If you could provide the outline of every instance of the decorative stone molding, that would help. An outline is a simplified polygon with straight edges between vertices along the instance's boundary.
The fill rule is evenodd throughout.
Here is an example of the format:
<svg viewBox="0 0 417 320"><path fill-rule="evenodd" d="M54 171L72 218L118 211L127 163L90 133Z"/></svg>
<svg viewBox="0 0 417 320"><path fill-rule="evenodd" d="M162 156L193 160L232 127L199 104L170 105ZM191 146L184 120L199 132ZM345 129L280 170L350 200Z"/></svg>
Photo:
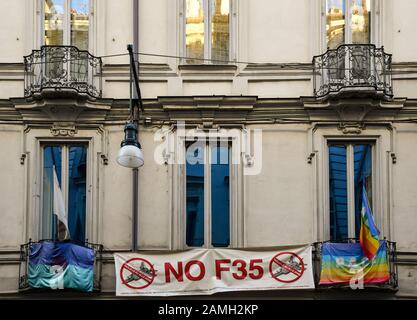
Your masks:
<svg viewBox="0 0 417 320"><path fill-rule="evenodd" d="M392 151L390 155L392 159L392 163L395 164L396 164L397 160L397 157L395 153L393 152Z"/></svg>
<svg viewBox="0 0 417 320"><path fill-rule="evenodd" d="M350 122L355 122L359 123L364 122L375 117L383 118L385 120L389 121L393 120L404 107L406 100L402 98L398 98L387 100L380 99L379 97L362 97L358 95L357 97L342 97L323 100L315 99L311 97L301 97L301 101L305 111L308 113L311 121L321 120L324 118L336 118L340 121L345 123ZM351 130L347 130L348 134Z"/></svg>
<svg viewBox="0 0 417 320"><path fill-rule="evenodd" d="M103 162L103 165L108 165L108 160L109 160L107 156L105 154L101 154L100 156Z"/></svg>
<svg viewBox="0 0 417 320"><path fill-rule="evenodd" d="M53 136L62 136L73 137L77 132L77 130L74 124L72 123L67 124L65 123L54 123L54 124L50 130Z"/></svg>
<svg viewBox="0 0 417 320"><path fill-rule="evenodd" d="M251 155L246 153L245 155L244 153L245 165L248 167L252 167L254 164L254 156Z"/></svg>
<svg viewBox="0 0 417 320"><path fill-rule="evenodd" d="M172 157L170 153L165 148L162 153L163 153L163 156L164 164L167 165L169 164L169 159Z"/></svg>
<svg viewBox="0 0 417 320"><path fill-rule="evenodd" d="M144 121L144 123L147 127L148 126L152 125L152 118L150 117L146 117Z"/></svg>
<svg viewBox="0 0 417 320"><path fill-rule="evenodd" d="M99 122L104 121L112 106L112 102L108 99L101 99L93 101L87 99L83 99L75 97L66 97L63 93L62 96L54 97L44 97L37 99L31 99L17 98L11 99L11 102L18 113L21 119L28 123L35 121L39 123L42 122L55 122L53 123L70 122L74 123L87 120L91 122Z"/></svg>
<svg viewBox="0 0 417 320"><path fill-rule="evenodd" d="M27 124L24 126L23 133L26 134L31 130L31 126Z"/></svg>
<svg viewBox="0 0 417 320"><path fill-rule="evenodd" d="M211 120L203 119L203 123L202 125L198 125L198 128L203 130L206 129L217 129L218 127L218 125L216 126L213 121L214 119Z"/></svg>
<svg viewBox="0 0 417 320"><path fill-rule="evenodd" d="M141 114L141 124L148 126L172 125L179 121L185 121L186 125L198 125L208 128L218 126L238 126L250 124L260 124L287 123L283 119L294 119L304 123L312 122L335 121L345 123L357 122L364 123L377 120L390 121L401 119L415 118L417 113L417 99L396 98L389 100L381 100L376 97L348 97L337 99L318 100L313 97L287 98L260 98L252 96L172 96L144 100L144 110ZM78 129L82 123L102 123L109 122L121 124L125 122L129 115L128 99L99 99L95 101L51 98L32 100L14 98L0 103L0 119L21 121L25 123L50 126L50 123L72 122L77 124Z"/></svg>
<svg viewBox="0 0 417 320"><path fill-rule="evenodd" d="M20 164L23 165L24 165L25 161L25 160L27 156L25 153L22 153L20 159Z"/></svg>
<svg viewBox="0 0 417 320"><path fill-rule="evenodd" d="M307 163L310 164L312 163L312 160L316 154L315 152L311 152L308 156L307 159Z"/></svg>
<svg viewBox="0 0 417 320"><path fill-rule="evenodd" d="M156 105L145 104L145 116L151 117L154 120L161 116L160 110L157 114L158 107L166 114L166 119L172 123L179 119L184 119L187 123L201 124L207 129L217 124L224 123L241 123L246 121L248 113L253 111L257 98L252 96L197 96L193 97L159 97ZM147 111L147 106L149 107Z"/></svg>
<svg viewBox="0 0 417 320"><path fill-rule="evenodd" d="M364 129L365 131L365 125L361 123L340 123L338 127L338 130L342 131L343 134L361 134Z"/></svg>

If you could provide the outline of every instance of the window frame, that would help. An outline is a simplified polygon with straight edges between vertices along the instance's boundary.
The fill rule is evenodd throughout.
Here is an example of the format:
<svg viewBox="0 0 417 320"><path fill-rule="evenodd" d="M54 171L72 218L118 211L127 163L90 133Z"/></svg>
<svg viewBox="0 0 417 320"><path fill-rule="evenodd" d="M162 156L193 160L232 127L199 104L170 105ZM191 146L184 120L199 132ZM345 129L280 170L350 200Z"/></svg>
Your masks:
<svg viewBox="0 0 417 320"><path fill-rule="evenodd" d="M381 44L381 10L382 6L381 4L381 0L370 0L371 12L370 35L370 44L375 44L378 48ZM319 54L324 52L327 50L326 29L326 17L327 19L326 5L328 0L321 0L321 28L320 35L321 43L320 45L321 49ZM345 34L344 44L351 44L352 37L351 34L351 30L348 37L346 31ZM349 17L345 17L345 27L350 23L351 19L349 14ZM347 8L350 9L350 0L346 0L348 4Z"/></svg>
<svg viewBox="0 0 417 320"><path fill-rule="evenodd" d="M39 178L38 188L39 202L38 208L39 212L38 217L38 238L39 240L43 239L43 185L44 163L44 146L58 146L62 147L61 162L61 186L67 214L68 214L68 202L69 196L68 192L69 172L69 146L82 145L86 147L86 201L85 206L86 210L85 217L85 242L91 233L91 219L90 215L91 207L90 191L91 187L91 158L90 151L92 146L90 139L59 140L55 139L43 139L38 140L39 160L39 166L38 170ZM51 234L48 239L52 239L53 235Z"/></svg>
<svg viewBox="0 0 417 320"><path fill-rule="evenodd" d="M367 144L371 145L372 151L372 200L371 209L374 216L375 222L378 226L380 223L380 214L374 214L376 208L378 208L376 199L379 192L377 189L377 182L380 178L378 159L378 141L375 139L366 137L362 138L351 138L343 139L334 137L326 139L326 151L324 155L324 159L326 166L326 170L324 171L325 191L325 195L326 199L325 204L326 220L326 239L330 240L331 236L330 230L331 228L330 205L330 188L329 181L330 177L329 172L330 167L329 160L329 146L334 145L346 145L347 169L346 168L347 183L347 204L348 234L348 238L359 238L359 235L356 236L355 219L355 203L354 180L354 163L353 159L354 147L355 144Z"/></svg>
<svg viewBox="0 0 417 320"><path fill-rule="evenodd" d="M63 44L60 46L71 46L71 33L70 29L71 25L71 19L70 10L71 0L64 0L64 8L63 31ZM45 16L44 5L45 0L38 0L39 23L40 35L38 41L40 47L45 45L45 24L44 20ZM93 44L93 35L92 33L94 29L93 23L94 23L93 15L94 5L94 0L89 0L89 18L88 41L88 46L87 51L92 52Z"/></svg>
<svg viewBox="0 0 417 320"><path fill-rule="evenodd" d="M236 61L237 39L237 9L238 3L234 0L230 0L229 27L229 61ZM180 46L179 55L182 57L186 57L186 0L179 0L179 31L180 29L179 40ZM205 24L204 28L205 36L205 44L208 43L204 47L204 59L211 59L211 30L209 21L210 17L209 10L209 0L202 0L204 9L204 20ZM187 59L183 58L180 61L180 65L198 65L205 64L212 65L213 62L205 60L199 60L195 63L187 62Z"/></svg>
<svg viewBox="0 0 417 320"><path fill-rule="evenodd" d="M395 154L397 147L396 138L397 130L388 123L384 124L363 126L357 122L353 125L344 121L363 119L366 112L360 105L349 105L350 114L343 113L337 125L328 123L316 123L308 129L308 144L307 163L312 166L313 200L312 209L314 218L312 228L315 241L328 241L330 237L330 223L329 184L328 145L327 141L333 140L362 142L367 141L375 142L375 160L373 201L374 217L382 237L392 238L394 234L393 223L393 176L396 159ZM338 111L342 112L344 107Z"/></svg>
<svg viewBox="0 0 417 320"><path fill-rule="evenodd" d="M217 248L212 245L212 211L211 164L211 148L219 143L227 144L229 148L229 189L229 245L221 248L230 248L232 245L232 191L232 186L231 179L233 168L232 154L233 154L232 148L233 148L231 139L213 138L204 142L204 244L200 247L188 246L186 242L186 234L187 230L186 226L187 220L187 195L186 176L187 178L186 161L184 167L184 182L185 180L184 192L185 200L184 198L185 207L183 220L184 222L184 245L186 249L201 248ZM196 140L189 138L185 140L184 148L186 149L188 143L192 143ZM186 150L184 150L184 155L186 154Z"/></svg>
<svg viewBox="0 0 417 320"><path fill-rule="evenodd" d="M171 220L172 232L172 243L171 248L180 250L196 248L215 248L206 239L203 247L191 247L186 245L186 144L199 138L198 129L195 136L178 134L177 138L175 155L178 165L173 167L173 188L178 191L173 193L173 204L176 209L174 215ZM229 192L230 220L229 229L230 227L230 242L228 248L235 248L243 245L244 231L243 202L242 196L243 188L242 183L243 167L239 146L239 137L233 134L227 137L223 136L220 138L228 141L231 145L230 169ZM205 185L205 217L211 203L211 187ZM209 133L209 138L204 135L206 144L213 143L219 140L219 135ZM205 233L211 233L211 224L205 224ZM210 166L205 165L205 170L210 170Z"/></svg>

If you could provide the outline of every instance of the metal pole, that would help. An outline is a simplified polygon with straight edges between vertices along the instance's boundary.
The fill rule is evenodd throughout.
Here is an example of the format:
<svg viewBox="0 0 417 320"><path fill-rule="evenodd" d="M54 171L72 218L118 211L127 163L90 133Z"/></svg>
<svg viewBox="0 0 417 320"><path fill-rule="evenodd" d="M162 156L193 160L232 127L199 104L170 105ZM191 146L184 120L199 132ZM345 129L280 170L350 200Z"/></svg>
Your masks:
<svg viewBox="0 0 417 320"><path fill-rule="evenodd" d="M138 169L132 169L132 244L131 248L132 252L137 251L138 247L137 242L138 234L137 236L138 218ZM127 47L130 57L130 97L129 104L130 116L130 120L135 124L137 129L139 128L139 119L137 107L137 103L133 101L132 78L132 74L135 75L135 69L132 46L130 43ZM137 88L136 77L135 78L135 87L137 93Z"/></svg>
<svg viewBox="0 0 417 320"><path fill-rule="evenodd" d="M133 81L132 74L132 64L130 61L129 68L130 73L129 76L130 76L129 81L129 111L130 117L129 121L132 121L133 119L133 113L132 92L132 79Z"/></svg>
<svg viewBox="0 0 417 320"><path fill-rule="evenodd" d="M133 244L132 248L134 252L138 250L138 229L139 203L138 199L139 195L139 173L136 167L133 171L133 206L134 214L132 222L133 224L133 229L132 236ZM138 24L139 0L133 0L133 45L134 53L138 53ZM137 130L137 139L139 142L139 111L137 107L137 103L139 88L139 82L136 76L135 82L136 88L134 93L135 103L135 110L136 112L134 118ZM137 68L134 62L134 57L131 53L131 60L133 60L132 70L136 75Z"/></svg>
<svg viewBox="0 0 417 320"><path fill-rule="evenodd" d="M128 45L128 49L130 57L130 80L131 78L130 86L130 112L131 120L136 125L137 131L137 138L139 141L139 120L138 99L142 110L142 104L140 92L137 68L135 62L134 53L138 53L138 13L139 5L138 0L133 0L133 49L132 45ZM138 203L139 191L139 182L138 169L136 168L132 170L132 180L133 184L132 189L133 193L132 198L132 251L137 251L138 247L138 219L139 207ZM136 90L132 93L132 74L133 74Z"/></svg>
<svg viewBox="0 0 417 320"><path fill-rule="evenodd" d="M135 168L133 170L133 206L132 227L132 251L135 251L134 252L138 250L138 229L137 231L138 225L138 212L139 208L138 203L138 193L139 189L138 170L139 169Z"/></svg>
<svg viewBox="0 0 417 320"><path fill-rule="evenodd" d="M137 96L137 101L142 112L143 110L143 106L139 84L139 78L137 69L135 65L135 61L134 56L132 45L128 45L127 49L128 49L130 56L130 62L132 66L133 75L135 88L136 89L134 93L133 94ZM137 61L139 62L138 58Z"/></svg>
<svg viewBox="0 0 417 320"><path fill-rule="evenodd" d="M138 18L139 12L139 0L133 0L133 48L135 53L139 52L138 47L138 42L139 26L139 16Z"/></svg>
<svg viewBox="0 0 417 320"><path fill-rule="evenodd" d="M126 47L129 52L130 60L130 99L129 103L130 111L130 120L136 125L138 142L139 140L139 114L138 101L141 109L143 111L138 75L138 67L136 66L134 54L138 52L138 33L139 25L138 20L139 4L139 0L133 0L133 46L130 44ZM133 194L132 195L132 252L137 251L138 247L138 221L139 207L138 203L139 191L139 182L138 169L136 168L132 170L132 184L133 182L132 190ZM132 74L134 79L135 91L132 90Z"/></svg>

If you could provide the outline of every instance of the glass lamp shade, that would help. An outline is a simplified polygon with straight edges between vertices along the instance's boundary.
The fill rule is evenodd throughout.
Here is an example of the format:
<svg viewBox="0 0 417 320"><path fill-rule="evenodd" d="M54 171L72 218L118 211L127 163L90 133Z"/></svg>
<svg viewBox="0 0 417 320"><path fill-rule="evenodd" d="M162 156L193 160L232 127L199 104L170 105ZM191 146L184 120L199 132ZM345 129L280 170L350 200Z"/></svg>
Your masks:
<svg viewBox="0 0 417 320"><path fill-rule="evenodd" d="M144 165L144 160L142 150L138 147L134 145L125 145L120 148L117 158L117 163L122 166L130 168L138 168Z"/></svg>

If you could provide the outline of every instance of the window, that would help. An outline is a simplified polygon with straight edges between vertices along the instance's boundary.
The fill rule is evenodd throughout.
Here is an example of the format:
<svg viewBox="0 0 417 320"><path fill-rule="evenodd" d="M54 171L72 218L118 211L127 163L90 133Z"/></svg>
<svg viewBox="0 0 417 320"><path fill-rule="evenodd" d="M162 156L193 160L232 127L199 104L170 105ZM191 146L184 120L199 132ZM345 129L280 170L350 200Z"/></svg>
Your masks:
<svg viewBox="0 0 417 320"><path fill-rule="evenodd" d="M89 21L90 5L89 0L44 0L44 35L43 44L48 45L71 45L76 47L81 50L88 50L89 46Z"/></svg>
<svg viewBox="0 0 417 320"><path fill-rule="evenodd" d="M72 88L79 88L85 92L93 78L92 69L93 65L90 63L88 51L89 47L90 9L90 0L43 0L44 17L43 21L44 35L42 44L51 46L44 49L45 53L42 58L45 65L43 69L44 82L46 86L57 87L67 85Z"/></svg>
<svg viewBox="0 0 417 320"><path fill-rule="evenodd" d="M231 0L185 0L185 53L187 57L202 59L207 59L222 60L217 63L222 63L221 61L228 61L230 53L230 16ZM202 63L202 60L188 59L186 63Z"/></svg>
<svg viewBox="0 0 417 320"><path fill-rule="evenodd" d="M371 208L372 208L373 176L373 145L370 143L343 143L333 142L329 144L329 191L330 213L330 241L339 240L349 238L359 238L360 222L362 203L362 189L365 184L365 186Z"/></svg>
<svg viewBox="0 0 417 320"><path fill-rule="evenodd" d="M326 0L326 43L328 48L334 49L343 44L367 44L371 42L371 0Z"/></svg>
<svg viewBox="0 0 417 320"><path fill-rule="evenodd" d="M231 143L228 141L218 141L212 142L190 142L186 147L186 245L190 247L226 247L230 246L230 201Z"/></svg>
<svg viewBox="0 0 417 320"><path fill-rule="evenodd" d="M54 195L54 169L56 174L63 197L66 204L66 209L69 232L71 240L85 242L86 218L86 188L87 166L87 146L80 144L49 144L43 146L42 185L42 208L41 239L60 239L57 216L54 213L53 203Z"/></svg>
<svg viewBox="0 0 417 320"><path fill-rule="evenodd" d="M371 25L375 25L376 16L372 14L375 0L326 0L326 47L330 49L339 49L328 54L327 61L328 68L327 75L331 86L338 86L346 80L352 85L365 85L372 81L372 77L381 76L376 74L376 69L372 58L376 55L374 49L365 45L375 41L371 39L372 35ZM344 44L349 44L350 46L339 47Z"/></svg>

